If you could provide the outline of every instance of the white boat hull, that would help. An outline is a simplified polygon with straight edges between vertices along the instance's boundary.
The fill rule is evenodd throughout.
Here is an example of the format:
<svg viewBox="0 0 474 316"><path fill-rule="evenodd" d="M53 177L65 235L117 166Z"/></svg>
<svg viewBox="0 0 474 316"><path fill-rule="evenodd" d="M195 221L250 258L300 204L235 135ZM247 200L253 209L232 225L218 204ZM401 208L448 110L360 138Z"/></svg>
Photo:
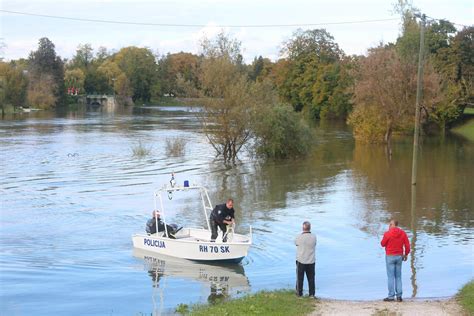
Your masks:
<svg viewBox="0 0 474 316"><path fill-rule="evenodd" d="M149 234L136 234L132 236L134 248L143 250L158 254L191 260L202 261L239 262L247 255L252 239L248 236L238 234L234 234L228 238L228 242L223 243L221 234L215 242L210 242L210 231L203 229L186 228L181 230L176 235L176 239L160 236L162 233L147 235Z"/></svg>

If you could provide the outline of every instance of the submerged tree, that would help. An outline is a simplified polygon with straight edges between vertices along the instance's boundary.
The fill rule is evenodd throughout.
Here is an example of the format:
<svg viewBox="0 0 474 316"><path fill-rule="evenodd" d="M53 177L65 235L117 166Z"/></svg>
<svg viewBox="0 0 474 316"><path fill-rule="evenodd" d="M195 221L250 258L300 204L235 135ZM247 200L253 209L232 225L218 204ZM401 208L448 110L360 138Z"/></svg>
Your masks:
<svg viewBox="0 0 474 316"><path fill-rule="evenodd" d="M239 68L240 42L232 39L221 33L213 40L206 39L202 41L202 47L204 58L202 62L200 77L202 88L201 92L204 104L200 117L207 137L219 156L222 155L225 161L234 161L238 153L251 137L251 133L249 124L251 111L251 100L249 92L249 85L246 74L241 72Z"/></svg>
<svg viewBox="0 0 474 316"><path fill-rule="evenodd" d="M413 123L415 98L416 94L416 79L417 67L412 63L403 61L393 46L382 46L370 50L367 57L360 60L360 66L354 94L354 110L349 117L349 123L353 126L356 139L368 142L384 142L389 144L394 131L402 131L411 130ZM432 66L426 64L424 74L424 96L423 103L427 108L439 101L440 92L439 85L439 79Z"/></svg>

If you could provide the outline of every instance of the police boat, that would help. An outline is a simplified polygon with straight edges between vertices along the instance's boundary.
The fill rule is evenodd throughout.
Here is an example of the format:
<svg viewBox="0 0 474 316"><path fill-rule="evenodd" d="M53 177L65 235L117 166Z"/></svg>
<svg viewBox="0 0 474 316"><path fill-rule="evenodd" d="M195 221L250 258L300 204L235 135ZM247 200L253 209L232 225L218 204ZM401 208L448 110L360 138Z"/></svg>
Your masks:
<svg viewBox="0 0 474 316"><path fill-rule="evenodd" d="M209 220L209 215L213 208L206 188L195 185L189 185L189 181L184 181L183 186L177 185L173 176L170 183L155 191L154 194L155 210L159 204L165 229L152 234L144 233L137 233L132 236L133 244L134 248L144 250L152 253L196 261L209 262L223 262L238 263L247 255L248 250L252 243L252 229L250 226L250 231L248 235L244 235L235 233L233 227L228 227L225 236L219 229L219 235L215 241L211 243L211 230ZM202 214L205 218L207 226L206 228L193 228L183 227L178 229L174 232L168 232L168 226L166 220L166 212L163 205L163 196L170 198L174 194L180 192L190 192L188 191L198 192L201 198ZM224 237L227 237L227 241L223 242ZM158 227L158 221L155 226Z"/></svg>

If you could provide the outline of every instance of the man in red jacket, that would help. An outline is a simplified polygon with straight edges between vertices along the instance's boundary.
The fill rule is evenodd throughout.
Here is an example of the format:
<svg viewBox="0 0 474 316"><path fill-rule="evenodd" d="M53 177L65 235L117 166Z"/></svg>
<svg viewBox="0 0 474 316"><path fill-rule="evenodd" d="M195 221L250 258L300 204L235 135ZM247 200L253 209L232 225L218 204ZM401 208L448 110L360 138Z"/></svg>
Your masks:
<svg viewBox="0 0 474 316"><path fill-rule="evenodd" d="M398 227L398 221L393 219L389 223L389 230L385 232L380 246L385 247L386 255L386 266L388 281L388 297L383 300L386 301L394 301L396 296L397 301L402 302L402 284L401 273L402 261L407 261L407 256L410 252L410 245L406 233Z"/></svg>

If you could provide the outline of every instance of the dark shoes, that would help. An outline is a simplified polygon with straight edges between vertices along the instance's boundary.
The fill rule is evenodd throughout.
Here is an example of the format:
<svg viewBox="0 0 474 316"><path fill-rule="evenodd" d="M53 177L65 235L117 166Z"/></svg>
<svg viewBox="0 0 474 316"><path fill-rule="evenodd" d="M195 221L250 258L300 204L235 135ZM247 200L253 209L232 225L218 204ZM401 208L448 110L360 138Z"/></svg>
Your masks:
<svg viewBox="0 0 474 316"><path fill-rule="evenodd" d="M394 298L386 297L388 298L384 298L383 301L388 302L392 302L396 300Z"/></svg>
<svg viewBox="0 0 474 316"><path fill-rule="evenodd" d="M402 300L403 302L402 297L397 297L396 301L397 299L397 302L402 302Z"/></svg>

